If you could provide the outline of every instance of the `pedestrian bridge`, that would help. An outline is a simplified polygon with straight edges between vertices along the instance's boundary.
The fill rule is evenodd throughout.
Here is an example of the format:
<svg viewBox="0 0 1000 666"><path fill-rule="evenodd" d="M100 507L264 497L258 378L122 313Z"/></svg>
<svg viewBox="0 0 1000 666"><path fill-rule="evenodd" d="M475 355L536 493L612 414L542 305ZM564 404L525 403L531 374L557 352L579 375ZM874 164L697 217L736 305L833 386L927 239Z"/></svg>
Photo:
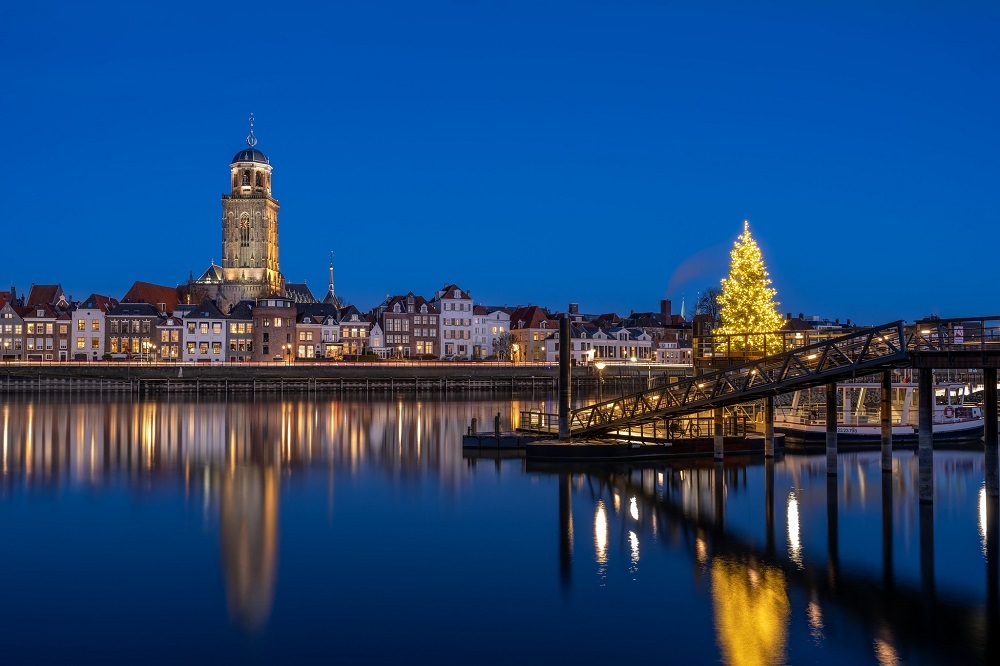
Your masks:
<svg viewBox="0 0 1000 666"><path fill-rule="evenodd" d="M996 367L1000 362L1000 317L970 319L927 319L906 326L901 320L802 345L802 334L763 334L756 340L749 336L726 336L724 344L718 338L708 344L709 354L718 354L720 362L752 357L753 349L782 349L781 352L671 383L659 382L643 391L572 410L569 417L570 437L594 436L661 420L682 417L712 409L745 403L757 399L902 367ZM558 415L535 412L522 412L519 430L539 434L558 434Z"/></svg>

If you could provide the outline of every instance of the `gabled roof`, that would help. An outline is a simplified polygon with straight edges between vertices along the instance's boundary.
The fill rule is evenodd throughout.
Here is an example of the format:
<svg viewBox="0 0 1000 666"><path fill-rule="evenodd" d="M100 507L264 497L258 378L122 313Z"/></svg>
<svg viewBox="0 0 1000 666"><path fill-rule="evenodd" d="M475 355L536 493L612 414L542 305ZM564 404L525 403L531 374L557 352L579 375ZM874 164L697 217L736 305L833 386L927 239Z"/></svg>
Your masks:
<svg viewBox="0 0 1000 666"><path fill-rule="evenodd" d="M91 294L87 299L77 305L77 309L92 309L99 310L106 313L113 307L118 305L118 300L111 297L95 294Z"/></svg>
<svg viewBox="0 0 1000 666"><path fill-rule="evenodd" d="M212 300L206 299L201 302L196 308L184 315L184 319L225 319L227 318L215 304Z"/></svg>
<svg viewBox="0 0 1000 666"><path fill-rule="evenodd" d="M460 299L467 300L471 299L471 294L455 284L446 284L442 289L436 292L432 301L438 301L445 298L454 299L453 292L458 289L461 293Z"/></svg>
<svg viewBox="0 0 1000 666"><path fill-rule="evenodd" d="M196 282L205 283L224 282L224 276L221 267L212 263L209 268L208 268Z"/></svg>
<svg viewBox="0 0 1000 666"><path fill-rule="evenodd" d="M121 304L130 303L147 303L158 307L162 303L164 311L169 313L174 311L181 299L178 288L137 281L132 286L121 300Z"/></svg>
<svg viewBox="0 0 1000 666"><path fill-rule="evenodd" d="M59 313L50 305L46 303L39 303L28 306L25 306L25 312L22 316L25 318L49 318L53 319L57 317Z"/></svg>
<svg viewBox="0 0 1000 666"><path fill-rule="evenodd" d="M297 303L314 303L318 302L307 285L306 283L285 283L285 296Z"/></svg>
<svg viewBox="0 0 1000 666"><path fill-rule="evenodd" d="M65 296L60 285L35 285L33 284L25 301L25 305L32 306L42 304L57 305L60 299L65 300Z"/></svg>
<svg viewBox="0 0 1000 666"><path fill-rule="evenodd" d="M558 322L550 318L547 312L538 306L526 306L516 309L510 316L511 328L522 329L542 328L542 322L546 322L545 328L558 328Z"/></svg>
<svg viewBox="0 0 1000 666"><path fill-rule="evenodd" d="M16 293L13 286L9 292L0 292L0 309L7 303L11 301L16 299Z"/></svg>
<svg viewBox="0 0 1000 666"><path fill-rule="evenodd" d="M438 311L431 303L421 296L414 295L413 292L409 292L405 295L399 295L387 298L384 308L387 313L396 314L391 312L397 303L400 305L401 313L407 313L409 304L412 298L413 314L422 314L420 311L422 305L427 305L427 314L438 314Z"/></svg>
<svg viewBox="0 0 1000 666"><path fill-rule="evenodd" d="M229 318L249 321L253 319L252 312L256 302L252 300L241 300L233 306L229 314Z"/></svg>
<svg viewBox="0 0 1000 666"><path fill-rule="evenodd" d="M312 319L313 323L320 323L328 317L332 317L336 320L339 319L340 314L338 309L331 304L315 302L316 303L300 303L296 304L297 316L297 321L301 322L304 316Z"/></svg>

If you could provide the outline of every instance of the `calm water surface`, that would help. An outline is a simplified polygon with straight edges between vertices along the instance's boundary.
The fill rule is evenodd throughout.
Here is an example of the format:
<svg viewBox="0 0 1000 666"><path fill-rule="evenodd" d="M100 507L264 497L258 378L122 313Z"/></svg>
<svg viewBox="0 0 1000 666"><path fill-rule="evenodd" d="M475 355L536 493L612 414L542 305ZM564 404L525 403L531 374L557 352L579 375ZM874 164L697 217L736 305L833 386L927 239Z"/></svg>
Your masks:
<svg viewBox="0 0 1000 666"><path fill-rule="evenodd" d="M0 504L0 627L4 663L263 663L305 661L352 663L706 663L996 663L998 652L997 500L985 494L983 454L975 451L934 452L935 502L921 507L917 500L917 456L897 451L892 475L881 475L877 451L841 454L839 476L828 481L823 456L788 455L771 464L756 458L734 458L719 466L704 458L643 467L535 467L516 457L501 460L463 457L460 439L473 415L489 430L498 412L506 430L524 407L555 409L536 400L422 401L411 397L402 400L162 401L79 400L68 406L51 399L3 399Z"/></svg>

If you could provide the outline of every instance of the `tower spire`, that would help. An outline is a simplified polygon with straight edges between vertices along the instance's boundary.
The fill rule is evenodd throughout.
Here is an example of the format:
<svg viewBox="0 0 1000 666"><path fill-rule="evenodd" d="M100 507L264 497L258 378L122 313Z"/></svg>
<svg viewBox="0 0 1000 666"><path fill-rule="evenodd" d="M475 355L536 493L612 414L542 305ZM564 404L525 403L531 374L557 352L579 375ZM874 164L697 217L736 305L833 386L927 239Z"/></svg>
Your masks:
<svg viewBox="0 0 1000 666"><path fill-rule="evenodd" d="M254 115L251 111L249 118L249 126L250 128L249 133L246 139L248 145L252 148L257 144L257 140L253 132L254 119Z"/></svg>

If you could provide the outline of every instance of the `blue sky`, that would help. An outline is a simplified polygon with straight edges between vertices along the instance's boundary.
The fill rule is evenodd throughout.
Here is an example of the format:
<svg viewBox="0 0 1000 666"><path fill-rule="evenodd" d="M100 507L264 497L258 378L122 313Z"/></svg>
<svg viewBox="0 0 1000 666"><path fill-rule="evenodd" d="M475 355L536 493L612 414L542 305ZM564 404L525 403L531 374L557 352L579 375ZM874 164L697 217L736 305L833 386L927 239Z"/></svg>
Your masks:
<svg viewBox="0 0 1000 666"><path fill-rule="evenodd" d="M96 291L120 297L135 279L174 285L221 259L220 195L228 188L228 161L245 143L248 113L254 112L259 146L271 159L280 213L280 264L286 278L325 291L329 251L335 251L338 294L365 310L390 293L431 293L453 281L487 304L535 303L562 310L573 300L586 312L654 310L665 296L678 305L725 276L730 247L748 218L778 290L779 310L866 322L1000 313L994 278L998 246L1000 4L980 3L756 2L752 3L435 1L344 3L21 3L0 9L5 216L0 284L60 283L77 299Z"/></svg>

